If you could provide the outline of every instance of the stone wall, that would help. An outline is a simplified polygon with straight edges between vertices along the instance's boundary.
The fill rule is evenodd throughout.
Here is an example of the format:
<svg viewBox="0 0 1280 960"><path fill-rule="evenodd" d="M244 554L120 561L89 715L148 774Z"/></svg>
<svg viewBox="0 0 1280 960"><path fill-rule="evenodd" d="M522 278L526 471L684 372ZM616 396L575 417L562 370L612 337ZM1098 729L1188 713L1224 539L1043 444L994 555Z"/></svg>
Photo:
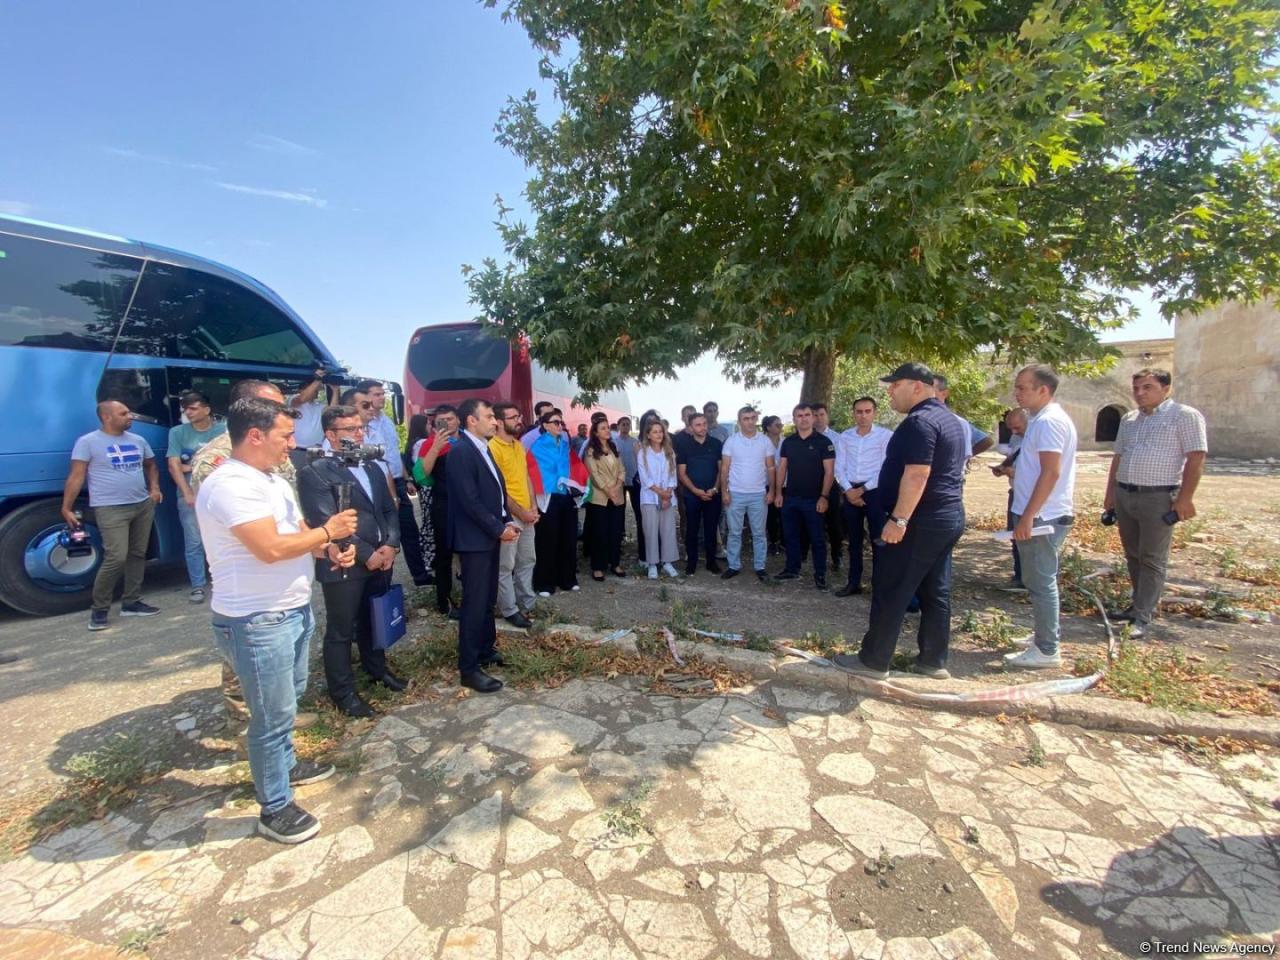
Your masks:
<svg viewBox="0 0 1280 960"><path fill-rule="evenodd" d="M1198 314L1184 314L1177 319L1176 334L1174 397L1202 411L1207 421L1210 455L1245 458L1280 457L1280 314L1274 301L1265 301L1252 305L1230 302Z"/></svg>

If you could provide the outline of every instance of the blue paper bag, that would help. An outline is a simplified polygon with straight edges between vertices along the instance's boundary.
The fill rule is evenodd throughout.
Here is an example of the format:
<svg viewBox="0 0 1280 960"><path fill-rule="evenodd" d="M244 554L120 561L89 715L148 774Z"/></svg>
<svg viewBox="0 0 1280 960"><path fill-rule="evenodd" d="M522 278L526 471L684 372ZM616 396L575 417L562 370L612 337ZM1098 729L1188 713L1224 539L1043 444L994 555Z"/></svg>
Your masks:
<svg viewBox="0 0 1280 960"><path fill-rule="evenodd" d="M406 623L403 587L395 583L383 593L372 597L370 601L372 630L372 644L374 649L387 650L405 635L407 627Z"/></svg>

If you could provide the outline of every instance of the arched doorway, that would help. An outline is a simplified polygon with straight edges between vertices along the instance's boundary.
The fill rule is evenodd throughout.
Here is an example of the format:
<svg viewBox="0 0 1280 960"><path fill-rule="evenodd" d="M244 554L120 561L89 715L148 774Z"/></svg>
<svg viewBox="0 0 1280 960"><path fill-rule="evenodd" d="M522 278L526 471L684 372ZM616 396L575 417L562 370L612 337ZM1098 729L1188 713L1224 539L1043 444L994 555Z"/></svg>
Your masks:
<svg viewBox="0 0 1280 960"><path fill-rule="evenodd" d="M1116 439L1120 422L1126 411L1117 405L1110 405L1103 408L1097 413L1095 427L1095 442L1112 442Z"/></svg>

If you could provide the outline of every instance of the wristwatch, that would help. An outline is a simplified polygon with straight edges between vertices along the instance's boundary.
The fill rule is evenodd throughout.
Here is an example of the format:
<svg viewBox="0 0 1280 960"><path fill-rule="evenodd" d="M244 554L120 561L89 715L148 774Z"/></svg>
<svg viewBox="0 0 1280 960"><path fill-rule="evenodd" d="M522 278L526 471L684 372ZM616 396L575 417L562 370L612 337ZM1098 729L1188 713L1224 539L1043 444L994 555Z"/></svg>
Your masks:
<svg viewBox="0 0 1280 960"><path fill-rule="evenodd" d="M908 519L894 516L891 516L887 519L902 529L906 529L908 523Z"/></svg>

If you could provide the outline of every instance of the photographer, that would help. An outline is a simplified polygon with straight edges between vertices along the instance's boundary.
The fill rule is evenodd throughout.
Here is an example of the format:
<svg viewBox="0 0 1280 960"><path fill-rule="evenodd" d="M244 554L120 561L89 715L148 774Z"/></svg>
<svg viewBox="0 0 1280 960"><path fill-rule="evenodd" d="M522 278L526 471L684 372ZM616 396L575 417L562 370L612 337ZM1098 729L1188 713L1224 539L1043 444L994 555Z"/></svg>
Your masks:
<svg viewBox="0 0 1280 960"><path fill-rule="evenodd" d="M332 774L333 768L295 759L292 737L298 698L306 689L309 646L315 623L310 603L314 567L312 557L324 557L335 568L352 566L357 556L354 545L341 550L335 542L352 535L358 526L355 510L330 516L320 528L307 529L291 486L276 472L294 446L294 410L273 401L254 397L233 402L227 420L232 455L200 484L195 508L216 586L212 600L212 625L216 644L240 681L249 710L248 748L250 768L260 808L258 831L283 843L301 843L319 832L320 822L293 803L291 786L321 780Z"/></svg>
<svg viewBox="0 0 1280 960"><path fill-rule="evenodd" d="M327 615L323 655L328 693L339 710L351 717L372 717L374 711L356 691L351 662L351 642L357 643L363 668L373 680L398 693L407 686L387 668L385 651L373 649L369 599L387 590L401 538L397 514L374 456L367 455L375 448L360 448L364 441L363 424L354 406L331 406L322 411L321 424L330 454L321 456L298 473L299 499L308 524L319 527L337 512L337 484L347 484L350 489L350 504L358 517L353 543L357 563L349 569L331 570L324 560L316 562L316 579L321 582Z"/></svg>

